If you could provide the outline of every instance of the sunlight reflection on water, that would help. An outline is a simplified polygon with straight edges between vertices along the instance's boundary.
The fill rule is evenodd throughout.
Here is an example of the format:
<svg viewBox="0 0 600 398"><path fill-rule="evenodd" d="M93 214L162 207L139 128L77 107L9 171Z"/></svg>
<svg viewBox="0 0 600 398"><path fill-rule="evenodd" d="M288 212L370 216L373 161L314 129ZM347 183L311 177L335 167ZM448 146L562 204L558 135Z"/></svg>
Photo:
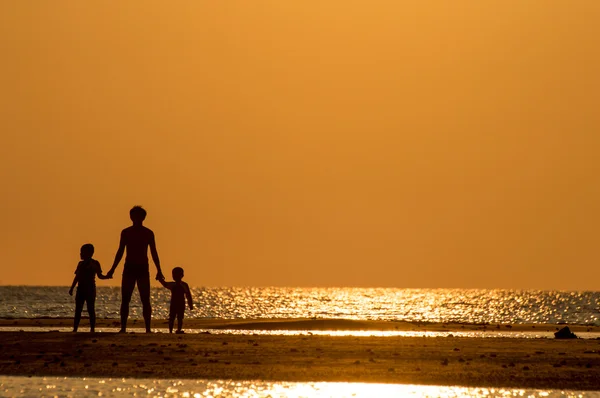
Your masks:
<svg viewBox="0 0 600 398"><path fill-rule="evenodd" d="M286 288L282 287L212 288L192 287L192 293L196 304L194 310L186 312L186 317L202 319L264 319L313 318L426 322L454 322L475 324L490 323L563 323L583 325L600 325L598 307L600 303L600 292L583 292L520 290L350 288ZM15 286L0 286L0 318L72 317L74 308L73 298L67 294L67 287ZM96 310L99 318L119 318L120 298L120 288L99 286L97 292ZM163 288L152 288L151 297L154 318L168 318L170 292ZM129 313L132 318L140 319L143 313L137 292L135 292Z"/></svg>
<svg viewBox="0 0 600 398"><path fill-rule="evenodd" d="M248 381L168 380L134 379L68 378L40 377L0 377L0 396L37 396L92 397L136 396L159 397L214 397L218 396L239 398L246 397L289 397L294 398L351 397L355 398L388 397L442 397L446 398L473 397L574 397L600 398L600 392L490 388L474 388L450 386L433 386L389 384L351 383L335 383L317 382L307 383Z"/></svg>

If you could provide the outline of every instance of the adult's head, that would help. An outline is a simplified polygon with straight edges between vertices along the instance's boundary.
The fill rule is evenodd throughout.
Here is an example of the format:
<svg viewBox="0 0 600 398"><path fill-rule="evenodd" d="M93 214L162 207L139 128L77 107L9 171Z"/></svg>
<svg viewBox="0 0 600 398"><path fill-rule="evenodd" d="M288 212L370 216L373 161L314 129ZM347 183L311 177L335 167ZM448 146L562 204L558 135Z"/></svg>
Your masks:
<svg viewBox="0 0 600 398"><path fill-rule="evenodd" d="M145 220L147 213L145 209L141 206L134 206L130 211L130 218L134 224L141 224Z"/></svg>

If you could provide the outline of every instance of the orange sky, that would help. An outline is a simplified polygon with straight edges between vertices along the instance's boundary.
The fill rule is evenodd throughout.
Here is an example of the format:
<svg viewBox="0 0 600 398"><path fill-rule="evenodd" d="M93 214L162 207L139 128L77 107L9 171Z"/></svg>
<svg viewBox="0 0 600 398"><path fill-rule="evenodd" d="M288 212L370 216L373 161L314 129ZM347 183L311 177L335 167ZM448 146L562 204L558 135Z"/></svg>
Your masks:
<svg viewBox="0 0 600 398"><path fill-rule="evenodd" d="M69 285L82 243L92 242L105 271L112 264L120 230L129 224L128 209L136 203L148 208L147 225L155 231L163 267L184 266L188 283L195 286L350 286L598 289L600 208L600 1L461 1L228 1L140 2L37 2L7 1L0 3L0 182L3 186L0 210L0 284Z"/></svg>

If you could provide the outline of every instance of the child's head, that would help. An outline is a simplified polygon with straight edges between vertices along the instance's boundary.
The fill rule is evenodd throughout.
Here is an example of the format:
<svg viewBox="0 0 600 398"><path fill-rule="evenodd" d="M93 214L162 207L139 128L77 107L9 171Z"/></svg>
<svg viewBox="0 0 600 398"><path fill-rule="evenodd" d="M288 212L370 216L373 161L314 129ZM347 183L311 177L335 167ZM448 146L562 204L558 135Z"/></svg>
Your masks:
<svg viewBox="0 0 600 398"><path fill-rule="evenodd" d="M172 271L172 276L175 281L181 281L184 275L184 271L183 268L179 267L175 267Z"/></svg>
<svg viewBox="0 0 600 398"><path fill-rule="evenodd" d="M141 223L145 220L147 213L145 209L141 206L134 206L130 211L130 219L135 223Z"/></svg>
<svg viewBox="0 0 600 398"><path fill-rule="evenodd" d="M93 256L94 252L94 247L91 243L87 243L82 246L80 250L80 256L82 260L90 259Z"/></svg>

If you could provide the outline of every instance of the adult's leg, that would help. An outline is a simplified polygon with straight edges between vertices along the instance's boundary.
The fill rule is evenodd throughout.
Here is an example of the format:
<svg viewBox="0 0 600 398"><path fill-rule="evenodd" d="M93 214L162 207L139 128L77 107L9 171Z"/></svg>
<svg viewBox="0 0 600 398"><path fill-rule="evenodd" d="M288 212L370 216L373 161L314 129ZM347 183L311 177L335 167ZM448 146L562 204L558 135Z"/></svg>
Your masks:
<svg viewBox="0 0 600 398"><path fill-rule="evenodd" d="M90 332L95 332L96 317L95 308L95 302L96 294L95 289L94 291L90 293L86 299L87 303L87 310L89 315L90 327Z"/></svg>
<svg viewBox="0 0 600 398"><path fill-rule="evenodd" d="M81 295L76 295L76 303L74 319L74 323L73 332L77 332L81 317L82 309L83 311L83 306L85 299L81 297L79 296Z"/></svg>
<svg viewBox="0 0 600 398"><path fill-rule="evenodd" d="M135 276L128 273L124 272L122 278L122 301L120 310L121 316L121 332L125 332L127 327L127 323L129 312L129 306L133 292L136 282Z"/></svg>
<svg viewBox="0 0 600 398"><path fill-rule="evenodd" d="M137 281L138 288L143 309L143 316L145 324L146 332L149 333L151 332L151 312L152 314L150 299L150 273L145 273L138 276Z"/></svg>

